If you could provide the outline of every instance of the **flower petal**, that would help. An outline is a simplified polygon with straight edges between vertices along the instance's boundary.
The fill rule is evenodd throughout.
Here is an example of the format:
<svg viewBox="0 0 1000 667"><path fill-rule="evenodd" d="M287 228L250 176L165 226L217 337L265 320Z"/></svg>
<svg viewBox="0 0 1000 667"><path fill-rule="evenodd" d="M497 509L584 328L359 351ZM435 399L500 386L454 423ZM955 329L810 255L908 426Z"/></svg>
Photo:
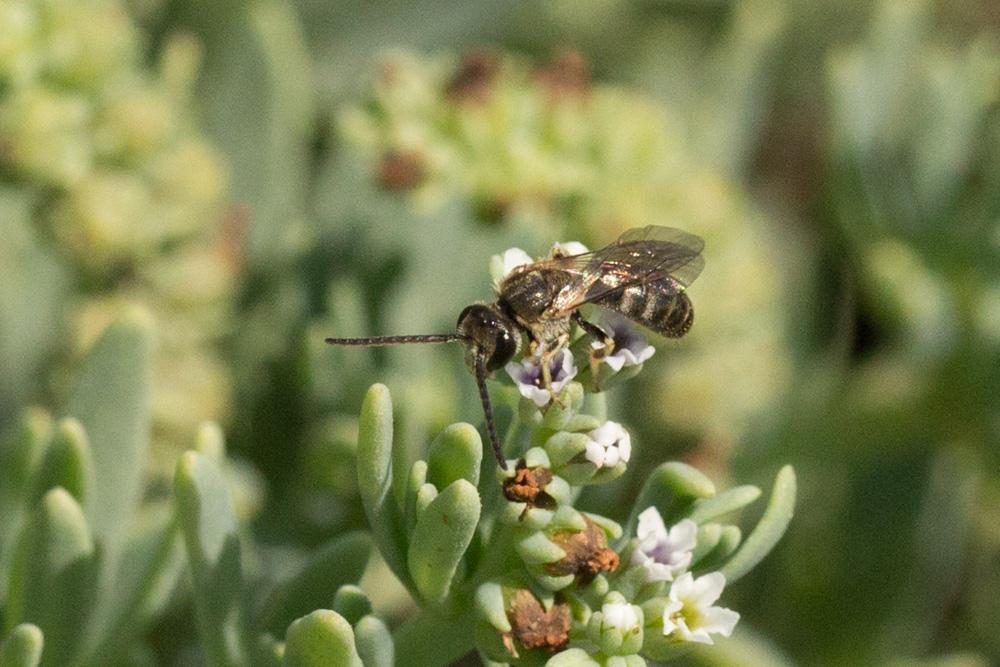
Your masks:
<svg viewBox="0 0 1000 667"><path fill-rule="evenodd" d="M668 534L661 516L655 506L651 506L639 513L637 528L637 537L643 542L650 538L656 539L654 543L666 539Z"/></svg>
<svg viewBox="0 0 1000 667"><path fill-rule="evenodd" d="M729 638L741 616L739 613L729 609L720 607L710 607L704 614L703 628L710 633L717 633Z"/></svg>
<svg viewBox="0 0 1000 667"><path fill-rule="evenodd" d="M702 576L693 582L689 598L691 602L701 608L707 609L720 597L725 585L725 576L719 572L713 572Z"/></svg>
<svg viewBox="0 0 1000 667"><path fill-rule="evenodd" d="M696 545L698 527L696 523L689 519L683 519L672 527L669 531L669 539L674 549L681 551L690 551L694 549Z"/></svg>
<svg viewBox="0 0 1000 667"><path fill-rule="evenodd" d="M591 440L586 443L585 458L599 468L603 466L605 462L606 449L598 443Z"/></svg>

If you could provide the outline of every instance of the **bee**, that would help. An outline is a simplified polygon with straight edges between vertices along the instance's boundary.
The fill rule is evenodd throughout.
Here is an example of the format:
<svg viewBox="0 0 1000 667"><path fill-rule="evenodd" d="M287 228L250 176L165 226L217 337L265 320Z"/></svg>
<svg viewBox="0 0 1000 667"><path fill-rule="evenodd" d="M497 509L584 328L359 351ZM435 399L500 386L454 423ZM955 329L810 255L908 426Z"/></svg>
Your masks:
<svg viewBox="0 0 1000 667"><path fill-rule="evenodd" d="M704 266L702 238L677 229L660 226L649 226L626 231L614 243L595 251L568 256L558 249L547 258L519 266L501 280L494 303L475 303L462 309L453 333L352 338L326 338L330 345L379 346L400 344L461 342L464 346L466 363L476 380L485 418L486 431L500 467L506 471L507 464L498 440L486 379L513 359L522 349L523 339L528 339L528 355L538 360L545 388L551 389L551 360L570 343L573 323L598 344L590 356L592 365L613 351L614 341L600 326L585 319L579 309L589 303L614 311L664 337L678 338L688 333L693 323L693 306L685 290L697 277Z"/></svg>

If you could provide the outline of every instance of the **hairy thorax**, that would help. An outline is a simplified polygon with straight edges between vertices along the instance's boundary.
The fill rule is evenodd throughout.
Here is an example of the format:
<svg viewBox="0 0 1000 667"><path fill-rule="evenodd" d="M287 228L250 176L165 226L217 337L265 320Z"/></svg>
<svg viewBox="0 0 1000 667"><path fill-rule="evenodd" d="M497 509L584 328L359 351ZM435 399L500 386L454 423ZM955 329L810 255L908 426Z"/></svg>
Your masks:
<svg viewBox="0 0 1000 667"><path fill-rule="evenodd" d="M569 333L571 321L567 315L551 316L549 310L558 294L572 283L572 276L562 270L530 268L530 266L512 272L500 285L499 300L502 307L537 341L544 344L555 340Z"/></svg>

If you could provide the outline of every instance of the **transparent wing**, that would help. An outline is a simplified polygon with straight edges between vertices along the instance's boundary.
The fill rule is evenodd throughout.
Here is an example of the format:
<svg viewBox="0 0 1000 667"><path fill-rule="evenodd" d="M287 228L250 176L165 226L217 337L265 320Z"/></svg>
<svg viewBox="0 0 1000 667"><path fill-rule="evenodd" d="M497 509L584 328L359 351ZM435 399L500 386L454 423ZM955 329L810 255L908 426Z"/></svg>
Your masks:
<svg viewBox="0 0 1000 667"><path fill-rule="evenodd" d="M615 243L590 253L548 260L542 263L547 267L558 269L574 274L577 278L557 296L549 310L550 314L565 314L586 303L598 301L633 285L642 284L668 277L675 281L679 290L686 287L697 278L704 266L704 260L701 253L705 244L701 238L678 229L658 226L631 229L621 235Z"/></svg>

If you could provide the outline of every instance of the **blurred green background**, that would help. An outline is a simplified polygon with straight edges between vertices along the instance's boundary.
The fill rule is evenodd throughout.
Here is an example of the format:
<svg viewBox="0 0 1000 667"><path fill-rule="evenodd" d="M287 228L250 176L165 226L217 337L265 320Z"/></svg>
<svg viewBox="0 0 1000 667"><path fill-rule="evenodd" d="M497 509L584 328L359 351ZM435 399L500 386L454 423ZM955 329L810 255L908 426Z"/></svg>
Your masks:
<svg viewBox="0 0 1000 667"><path fill-rule="evenodd" d="M164 496L177 458L204 419L219 420L228 436L233 483L259 568L286 567L328 537L364 525L352 469L357 410L367 384L383 380L397 397L402 433L415 459L429 435L451 421L480 419L478 400L457 349L333 350L322 337L448 331L464 304L490 297L489 257L515 245L541 256L555 240L608 244L627 227L663 223L704 236L706 270L689 291L697 312L694 330L681 341L663 342L639 379L609 394L610 408L633 430L637 457L625 478L583 501L617 520L649 468L670 457L692 462L719 482L767 483L781 463L794 463L801 488L797 515L778 550L730 592L762 654L717 651L716 664L1000 665L1000 7L994 2L747 0L325 2L321 0L0 0L0 421L7 425L28 404L63 407L77 363L107 323L137 306L152 315L158 339L153 378L153 439L145 501ZM183 592L145 632L158 664L186 664L194 641ZM406 616L408 604L375 574L368 590L390 620Z"/></svg>

